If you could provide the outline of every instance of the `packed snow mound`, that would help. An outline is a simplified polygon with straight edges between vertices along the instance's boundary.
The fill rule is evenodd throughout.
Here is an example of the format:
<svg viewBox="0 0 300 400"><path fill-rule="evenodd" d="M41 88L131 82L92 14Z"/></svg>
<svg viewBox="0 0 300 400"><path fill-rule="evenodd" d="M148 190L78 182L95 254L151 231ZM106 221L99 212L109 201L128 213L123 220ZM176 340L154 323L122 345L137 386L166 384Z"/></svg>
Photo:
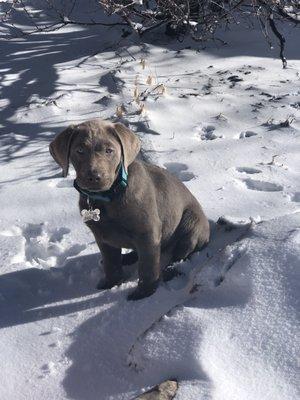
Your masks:
<svg viewBox="0 0 300 400"><path fill-rule="evenodd" d="M203 282L203 270L198 276L200 287L199 292L194 300L187 303L171 315L164 317L162 321L144 337L137 350L136 358L144 374L163 376L167 371L180 379L187 380L179 385L179 392L176 399L205 399L222 400L226 398L249 400L294 400L298 397L299 384L297 368L297 355L299 348L299 302L300 280L300 213L276 219L257 225L248 238L243 239L243 252L232 267L226 274L223 282L215 287ZM242 247L240 242L230 247L231 254Z"/></svg>

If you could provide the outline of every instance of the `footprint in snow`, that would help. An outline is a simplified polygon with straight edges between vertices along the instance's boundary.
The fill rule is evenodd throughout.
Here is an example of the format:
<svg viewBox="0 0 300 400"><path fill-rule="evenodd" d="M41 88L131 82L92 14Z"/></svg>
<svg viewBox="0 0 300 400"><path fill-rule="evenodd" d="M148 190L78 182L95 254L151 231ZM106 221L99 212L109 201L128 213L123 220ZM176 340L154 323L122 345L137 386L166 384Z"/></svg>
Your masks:
<svg viewBox="0 0 300 400"><path fill-rule="evenodd" d="M49 363L45 364L41 367L41 370L43 374L44 375L40 377L46 377L48 375L55 375L57 373L57 369L55 363L50 361Z"/></svg>
<svg viewBox="0 0 300 400"><path fill-rule="evenodd" d="M222 135L218 135L214 132L216 128L212 125L207 125L202 128L202 133L200 133L200 136L201 140L213 140L224 137Z"/></svg>
<svg viewBox="0 0 300 400"><path fill-rule="evenodd" d="M252 131L244 131L246 132L241 132L239 136L239 139L249 138L250 137L257 136L257 133Z"/></svg>
<svg viewBox="0 0 300 400"><path fill-rule="evenodd" d="M263 172L259 169L258 169L250 167L236 167L236 171L240 173L253 174L257 174Z"/></svg>
<svg viewBox="0 0 300 400"><path fill-rule="evenodd" d="M164 165L167 169L167 170L176 176L183 182L189 181L195 177L195 176L192 172L186 171L188 170L188 166L186 164L174 162L169 162L164 164Z"/></svg>
<svg viewBox="0 0 300 400"><path fill-rule="evenodd" d="M24 244L22 254L19 258L23 260L27 265L32 266L52 267L63 266L68 258L77 255L87 247L81 244L68 245L65 240L65 235L69 234L70 230L68 228L62 227L54 229L49 229L45 223L35 224L30 223L22 227L12 228L11 236L21 236L24 240Z"/></svg>
<svg viewBox="0 0 300 400"><path fill-rule="evenodd" d="M283 186L270 182L255 180L250 179L246 179L243 181L247 188L251 190L261 191L268 192L276 192L281 191L283 190Z"/></svg>

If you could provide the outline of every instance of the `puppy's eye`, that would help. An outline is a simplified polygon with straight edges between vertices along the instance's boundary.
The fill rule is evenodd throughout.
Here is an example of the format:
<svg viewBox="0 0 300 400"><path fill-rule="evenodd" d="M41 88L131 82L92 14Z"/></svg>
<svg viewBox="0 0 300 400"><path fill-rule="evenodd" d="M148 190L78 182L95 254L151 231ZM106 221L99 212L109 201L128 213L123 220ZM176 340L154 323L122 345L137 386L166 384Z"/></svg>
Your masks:
<svg viewBox="0 0 300 400"><path fill-rule="evenodd" d="M107 154L109 154L113 153L114 150L110 148L106 148L106 150L105 150Z"/></svg>
<svg viewBox="0 0 300 400"><path fill-rule="evenodd" d="M83 152L84 152L82 147L80 147L76 149L76 152L79 154L83 154Z"/></svg>

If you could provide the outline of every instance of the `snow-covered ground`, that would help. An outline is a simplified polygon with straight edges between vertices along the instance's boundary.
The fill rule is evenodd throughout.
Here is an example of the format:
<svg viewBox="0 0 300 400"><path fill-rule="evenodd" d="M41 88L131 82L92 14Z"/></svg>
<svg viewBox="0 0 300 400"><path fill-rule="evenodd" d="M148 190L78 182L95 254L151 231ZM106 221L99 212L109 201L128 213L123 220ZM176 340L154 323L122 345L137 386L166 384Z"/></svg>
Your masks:
<svg viewBox="0 0 300 400"><path fill-rule="evenodd" d="M180 385L175 399L250 400L295 400L299 396L297 374L299 315L300 215L300 119L300 72L299 31L286 27L288 68L283 70L276 50L269 50L259 31L241 28L226 32L225 38L229 45L177 42L154 33L142 43L135 35L120 38L120 28L68 26L60 30L1 42L0 122L1 126L0 229L0 398L10 400L37 399L41 400L66 399L88 400L131 399L165 379L176 378ZM77 193L72 187L73 172L67 179L61 178L59 169L48 153L48 143L68 124L96 117L115 118L117 113L142 139L144 157L175 173L199 199L213 226L211 242L206 250L177 267L185 274L164 285L151 297L137 302L126 302L126 295L137 284L134 276L121 286L108 291L96 292L95 287L99 274L99 253L91 234L81 221L77 206ZM220 216L224 216L236 229L229 230L215 223Z"/></svg>

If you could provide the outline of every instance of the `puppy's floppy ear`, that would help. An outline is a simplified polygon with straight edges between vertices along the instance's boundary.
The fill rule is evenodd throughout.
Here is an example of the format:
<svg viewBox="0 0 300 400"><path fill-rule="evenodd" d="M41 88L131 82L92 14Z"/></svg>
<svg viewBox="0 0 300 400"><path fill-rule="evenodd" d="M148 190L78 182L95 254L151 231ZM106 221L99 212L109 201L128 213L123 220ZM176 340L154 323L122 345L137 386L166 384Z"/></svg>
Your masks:
<svg viewBox="0 0 300 400"><path fill-rule="evenodd" d="M139 139L131 130L121 123L114 123L114 130L121 144L123 157L124 167L127 173L129 165L133 162L140 150L141 145Z"/></svg>
<svg viewBox="0 0 300 400"><path fill-rule="evenodd" d="M69 160L70 148L73 136L75 132L74 127L70 126L62 132L58 134L50 144L49 149L50 153L54 159L60 166L62 169L62 173L63 177L67 177L69 166Z"/></svg>

